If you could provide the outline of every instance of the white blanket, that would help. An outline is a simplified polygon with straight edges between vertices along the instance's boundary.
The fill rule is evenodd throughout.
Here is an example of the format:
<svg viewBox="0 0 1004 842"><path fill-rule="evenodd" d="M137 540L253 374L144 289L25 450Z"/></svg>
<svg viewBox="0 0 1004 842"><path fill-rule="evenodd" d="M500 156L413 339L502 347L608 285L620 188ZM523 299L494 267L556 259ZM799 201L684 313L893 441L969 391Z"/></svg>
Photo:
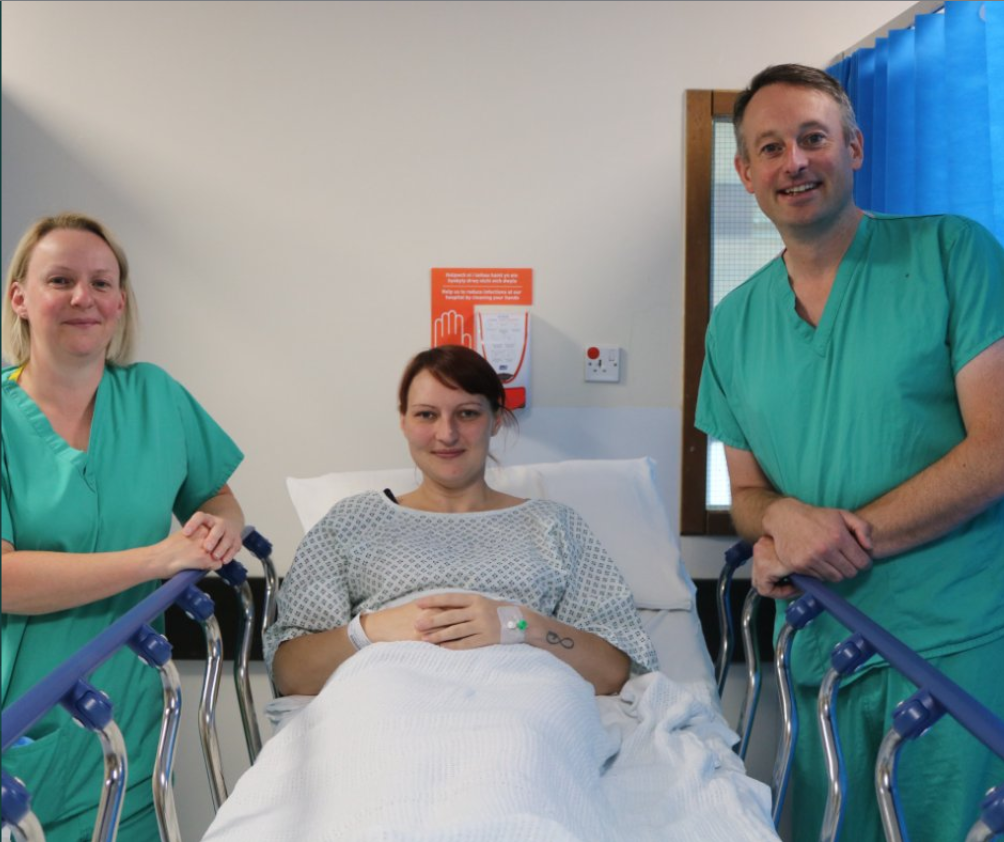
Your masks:
<svg viewBox="0 0 1004 842"><path fill-rule="evenodd" d="M321 842L325 840L437 842L600 842L777 840L771 821L767 787L747 777L729 746L736 740L714 707L659 673L629 680L620 696L596 700L590 684L548 652L526 646L495 646L460 653L421 643L373 644L348 660L311 703L266 744L255 765L243 776L206 835L203 842Z"/></svg>

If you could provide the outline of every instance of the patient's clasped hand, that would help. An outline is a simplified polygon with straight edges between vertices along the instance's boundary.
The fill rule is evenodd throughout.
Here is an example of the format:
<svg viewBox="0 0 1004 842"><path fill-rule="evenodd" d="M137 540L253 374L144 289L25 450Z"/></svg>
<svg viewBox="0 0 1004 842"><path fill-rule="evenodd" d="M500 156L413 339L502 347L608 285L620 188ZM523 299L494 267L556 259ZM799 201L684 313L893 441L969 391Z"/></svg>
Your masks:
<svg viewBox="0 0 1004 842"><path fill-rule="evenodd" d="M522 499L491 488L484 479L491 439L508 419L501 383L488 362L465 347L444 346L419 353L406 367L399 389L400 424L423 480L416 490L395 497L393 490L364 492L342 499L306 534L278 596L278 619L265 636L265 656L279 691L312 698L274 735L218 814L204 842L246 842L247 831L275 842L329 839L352 840L579 842L586 840L774 840L767 787L747 777L731 746L736 739L715 708L656 670L656 655L620 570L580 516L566 505L547 499Z"/></svg>

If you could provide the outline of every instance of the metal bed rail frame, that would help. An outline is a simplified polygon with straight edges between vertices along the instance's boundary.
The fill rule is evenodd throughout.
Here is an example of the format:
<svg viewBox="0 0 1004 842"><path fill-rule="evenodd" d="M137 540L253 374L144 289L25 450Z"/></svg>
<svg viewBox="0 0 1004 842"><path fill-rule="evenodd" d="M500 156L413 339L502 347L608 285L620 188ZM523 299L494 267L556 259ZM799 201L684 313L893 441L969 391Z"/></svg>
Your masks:
<svg viewBox="0 0 1004 842"><path fill-rule="evenodd" d="M128 775L127 747L113 716L113 702L85 679L123 645L133 650L146 664L160 671L164 702L161 731L152 779L154 806L163 842L180 842L181 838L171 783L175 747L181 712L180 676L171 658L171 644L148 624L174 604L202 626L206 643L206 659L199 705L199 730L214 808L218 809L228 794L223 772L216 726L216 710L223 656L222 639L212 599L196 586L208 573L191 569L174 576L46 676L2 712L2 752L8 751L49 709L61 704L79 724L98 736L104 752L105 774L92 841L115 842ZM235 590L241 606L234 663L234 681L250 761L254 763L262 744L250 683L249 662L255 611L245 567L235 559L216 572ZM44 842L44 831L30 807L30 793L23 782L2 771L2 823L18 842ZM274 621L277 577L271 558L272 545L250 525L242 533L243 546L262 563L266 583L260 633Z"/></svg>
<svg viewBox="0 0 1004 842"><path fill-rule="evenodd" d="M909 837L897 794L896 771L899 751L909 741L924 735L946 712L998 756L1004 759L1004 721L904 644L817 579L796 575L791 578L804 595L789 604L775 647L774 665L781 705L782 732L772 778L773 819L777 826L783 809L798 730L798 712L793 702L793 686L790 671L790 656L795 634L826 610L851 632L831 653L831 666L821 683L816 712L822 735L829 787L820 836L821 842L833 842L839 838L844 812L845 770L836 714L836 703L841 681L866 663L874 655L879 654L919 689L895 708L892 727L882 741L876 765L875 784L884 833L888 842L905 842ZM752 588L744 601L740 620L747 679L737 728L740 738L736 751L745 759L760 694L761 665L753 634L760 597ZM750 545L742 541L728 549L718 584L718 611L721 636L715 674L721 694L724 690L734 645L735 625L728 603L733 575L753 556ZM990 790L979 804L979 816L967 834L965 842L987 842L1004 832L1004 782Z"/></svg>

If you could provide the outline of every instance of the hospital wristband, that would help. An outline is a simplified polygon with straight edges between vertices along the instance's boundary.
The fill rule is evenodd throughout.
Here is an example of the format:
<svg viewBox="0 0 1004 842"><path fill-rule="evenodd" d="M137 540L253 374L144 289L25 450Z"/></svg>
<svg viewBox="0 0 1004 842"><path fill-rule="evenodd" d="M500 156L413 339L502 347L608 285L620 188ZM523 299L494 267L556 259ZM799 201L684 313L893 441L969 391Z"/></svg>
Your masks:
<svg viewBox="0 0 1004 842"><path fill-rule="evenodd" d="M527 623L523 616L519 607L511 605L498 606L497 611L500 623L500 644L510 644L525 643Z"/></svg>
<svg viewBox="0 0 1004 842"><path fill-rule="evenodd" d="M350 622L347 627L348 638L353 647L358 651L372 643L366 634L361 622L361 614L357 614Z"/></svg>

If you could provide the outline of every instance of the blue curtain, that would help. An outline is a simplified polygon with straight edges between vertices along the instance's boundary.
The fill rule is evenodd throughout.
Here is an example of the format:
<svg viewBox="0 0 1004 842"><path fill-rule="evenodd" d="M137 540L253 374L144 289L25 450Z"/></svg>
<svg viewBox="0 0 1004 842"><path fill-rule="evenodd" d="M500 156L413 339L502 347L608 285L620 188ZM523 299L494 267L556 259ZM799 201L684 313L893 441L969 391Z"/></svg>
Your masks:
<svg viewBox="0 0 1004 842"><path fill-rule="evenodd" d="M865 162L855 181L855 200L860 207L881 212L915 214L951 212L979 220L1004 243L1004 3L979 0L948 0L940 13L917 16L913 29L893 31L873 48L861 49L827 70L844 85L853 103L865 140Z"/></svg>

